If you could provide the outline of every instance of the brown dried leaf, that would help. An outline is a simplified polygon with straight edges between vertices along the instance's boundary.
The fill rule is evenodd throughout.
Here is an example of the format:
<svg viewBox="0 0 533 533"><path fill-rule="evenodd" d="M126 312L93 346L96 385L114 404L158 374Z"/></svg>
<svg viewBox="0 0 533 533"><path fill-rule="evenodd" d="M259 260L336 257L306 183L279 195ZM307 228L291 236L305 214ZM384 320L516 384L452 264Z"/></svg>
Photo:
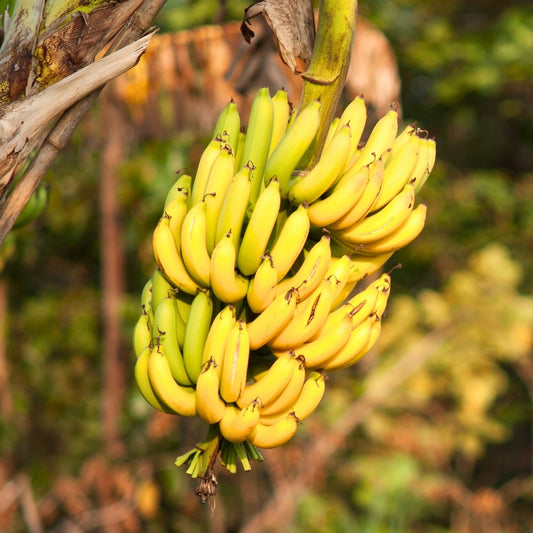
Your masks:
<svg viewBox="0 0 533 533"><path fill-rule="evenodd" d="M312 55L316 31L315 27L313 7L311 0L263 0L246 8L244 18L241 27L241 31L248 44L255 35L249 26L249 21L258 15L262 15L272 30L275 43L283 62L295 73L303 72L309 65Z"/></svg>

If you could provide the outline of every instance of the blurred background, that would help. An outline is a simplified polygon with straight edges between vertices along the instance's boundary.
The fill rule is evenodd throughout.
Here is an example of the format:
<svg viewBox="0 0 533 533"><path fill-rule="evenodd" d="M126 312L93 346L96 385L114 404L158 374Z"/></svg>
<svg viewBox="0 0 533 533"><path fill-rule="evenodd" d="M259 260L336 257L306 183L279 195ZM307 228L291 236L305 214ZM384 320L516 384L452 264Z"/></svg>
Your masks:
<svg viewBox="0 0 533 533"><path fill-rule="evenodd" d="M278 450L265 451L265 462L254 464L252 472L232 475L218 469L219 493L214 503L203 506L193 492L198 483L173 464L176 457L205 435L202 423L156 412L140 397L133 380L132 328L138 316L140 291L154 269L150 235L161 213L164 197L180 168L193 171L220 109L233 96L247 115L247 93L266 83L298 92L297 83L278 64L265 35L249 46L240 37L239 25L249 0L169 0L155 21L160 30L138 66L108 86L44 179L49 185L49 206L35 222L15 232L1 252L3 267L0 280L0 530L8 532L267 532L517 532L533 531L532 437L533 343L533 9L530 1L458 0L430 4L421 0L371 0L359 2L362 53L359 65L373 81L364 93L380 116L379 95L398 93L405 124L415 122L437 140L437 163L419 198L428 205L428 221L421 237L391 258L392 292L379 343L357 366L330 375L323 405L299 429L292 441ZM348 88L358 94L362 75ZM373 76L382 70L390 77Z"/></svg>

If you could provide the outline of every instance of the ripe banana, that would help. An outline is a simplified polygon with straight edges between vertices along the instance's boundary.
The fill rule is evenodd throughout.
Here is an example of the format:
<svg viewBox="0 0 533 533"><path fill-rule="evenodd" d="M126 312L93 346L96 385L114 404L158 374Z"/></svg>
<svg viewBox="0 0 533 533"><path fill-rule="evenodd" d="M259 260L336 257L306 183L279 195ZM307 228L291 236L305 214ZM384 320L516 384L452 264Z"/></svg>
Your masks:
<svg viewBox="0 0 533 533"><path fill-rule="evenodd" d="M350 257L344 254L342 257L332 260L325 275L326 279L330 279L332 283L332 310L335 304L342 296L345 287L348 283L350 275Z"/></svg>
<svg viewBox="0 0 533 533"><path fill-rule="evenodd" d="M280 231L270 252L270 255L278 275L278 281L282 280L286 275L295 262L306 242L310 228L310 223L306 206L300 205L287 218Z"/></svg>
<svg viewBox="0 0 533 533"><path fill-rule="evenodd" d="M303 386L300 394L294 405L292 410L295 414L298 420L302 421L315 411L322 399L325 391L325 375L321 372L313 371L307 378Z"/></svg>
<svg viewBox="0 0 533 533"><path fill-rule="evenodd" d="M259 314L276 298L277 292L277 273L273 265L270 255L265 255L254 276L250 280L246 297L248 305L254 314Z"/></svg>
<svg viewBox="0 0 533 533"><path fill-rule="evenodd" d="M342 230L337 230L332 232L332 236L347 246L351 246L354 250L358 250L359 245L374 242L386 237L401 227L408 218L413 209L415 198L414 187L410 184L406 184L402 191L380 210L368 216L351 226Z"/></svg>
<svg viewBox="0 0 533 533"><path fill-rule="evenodd" d="M350 270L350 276L349 281L351 282L358 281L374 273L381 268L392 255L392 252L390 252L375 256L366 256L355 254L351 255Z"/></svg>
<svg viewBox="0 0 533 533"><path fill-rule="evenodd" d="M165 199L164 206L165 211L167 206L179 196L185 196L190 199L192 188L192 177L188 174L182 174L176 179L174 183L168 191Z"/></svg>
<svg viewBox="0 0 533 533"><path fill-rule="evenodd" d="M217 244L214 249L211 258L211 281L212 289L217 298L225 303L236 303L245 298L248 290L248 279L240 275L236 270L236 251L231 232L228 232Z"/></svg>
<svg viewBox="0 0 533 533"><path fill-rule="evenodd" d="M303 300L313 292L323 280L328 269L331 257L330 240L330 236L325 234L321 238L309 251L305 257L303 263L295 274L291 277L283 279L277 286L275 295L278 296L285 293L292 288L297 290L299 300Z"/></svg>
<svg viewBox="0 0 533 533"><path fill-rule="evenodd" d="M266 188L260 193L243 235L238 254L237 264L240 271L245 275L249 276L254 274L260 265L262 258L275 225L280 208L281 200L278 180L272 180Z"/></svg>
<svg viewBox="0 0 533 533"><path fill-rule="evenodd" d="M349 124L351 129L351 142L350 155L347 159L346 163L348 164L353 158L357 150L366 124L367 116L366 104L363 96L357 96L347 106L342 113L339 120L340 124Z"/></svg>
<svg viewBox="0 0 533 533"><path fill-rule="evenodd" d="M258 424L260 413L259 406L253 401L242 409L237 408L233 405L227 405L224 415L219 423L219 428L223 437L230 442L237 443L245 441Z"/></svg>
<svg viewBox="0 0 533 533"><path fill-rule="evenodd" d="M311 204L308 209L308 215L312 225L319 227L325 227L333 224L348 213L357 203L362 196L369 181L369 167L365 166L355 172L346 172L334 187L329 195Z"/></svg>
<svg viewBox="0 0 533 533"><path fill-rule="evenodd" d="M413 135L417 134L416 128L414 123L413 123L406 126L397 136L394 140L391 146L391 150L389 160L392 160L396 155L407 139L408 139Z"/></svg>
<svg viewBox="0 0 533 533"><path fill-rule="evenodd" d="M251 350L255 350L265 345L270 341L289 324L290 324L296 309L297 301L297 291L291 289L284 294L277 297L252 321L248 325L248 331Z"/></svg>
<svg viewBox="0 0 533 533"><path fill-rule="evenodd" d="M154 256L159 268L166 278L179 289L190 294L195 294L201 287L195 282L186 269L182 257L177 248L174 240L174 236L169 225L170 219L167 215L162 216L157 224L153 234L153 246Z"/></svg>
<svg viewBox="0 0 533 533"><path fill-rule="evenodd" d="M148 371L148 362L152 351L152 347L147 347L140 354L136 361L134 369L134 378L138 388L144 398L151 406L160 411L167 413L172 413L173 411L160 401L156 395L149 380Z"/></svg>
<svg viewBox="0 0 533 533"><path fill-rule="evenodd" d="M191 207L203 199L206 185L208 181L211 168L214 162L217 158L223 148L223 144L220 139L212 139L203 152L198 163L197 170L192 185L192 189L189 198L189 207Z"/></svg>
<svg viewBox="0 0 533 533"><path fill-rule="evenodd" d="M188 210L188 198L187 194L178 194L173 200L168 203L163 214L170 218L169 225L171 231L173 235L175 244L177 249L180 250L181 232L182 225Z"/></svg>
<svg viewBox="0 0 533 533"><path fill-rule="evenodd" d="M258 422L256 426L246 440L257 447L267 449L281 446L292 438L297 430L297 426L299 421L295 415L291 412L279 421L272 425L266 425L260 422Z"/></svg>
<svg viewBox="0 0 533 533"><path fill-rule="evenodd" d="M221 376L225 348L227 339L230 331L236 321L236 310L234 305L226 305L214 318L209 330L204 347L202 361L202 367L209 363L214 367L219 377Z"/></svg>
<svg viewBox="0 0 533 533"><path fill-rule="evenodd" d="M270 146L273 130L274 110L268 87L263 87L257 92L251 107L244 145L242 155L242 161L245 165L251 162L254 168L250 194L250 213L253 209L253 207L260 192L263 181L263 173L270 150Z"/></svg>
<svg viewBox="0 0 533 533"><path fill-rule="evenodd" d="M173 412L180 415L189 417L196 416L196 394L194 388L180 386L173 378L168 361L156 346L151 351L148 361L148 374L152 388L160 402L164 404Z"/></svg>
<svg viewBox="0 0 533 533"><path fill-rule="evenodd" d="M224 415L226 408L226 403L219 397L219 377L214 362L209 360L203 366L196 383L196 409L199 416L209 424L214 424L219 422Z"/></svg>
<svg viewBox="0 0 533 533"><path fill-rule="evenodd" d="M257 400L258 404L261 408L272 403L283 391L290 381L294 372L300 363L292 354L287 353L277 358L271 366L254 382L246 386L237 400L237 405L242 408L254 400Z"/></svg>
<svg viewBox="0 0 533 533"><path fill-rule="evenodd" d="M241 320L237 320L231 329L228 335L225 348L220 383L220 395L228 404L236 401L242 393L246 384L250 347L248 332L246 323Z"/></svg>
<svg viewBox="0 0 533 533"><path fill-rule="evenodd" d="M198 292L194 298L191 304L186 324L183 347L183 358L185 367L187 374L193 383L196 383L201 370L204 349L208 333L210 329L213 310L213 301L209 290L203 289Z"/></svg>
<svg viewBox="0 0 533 533"><path fill-rule="evenodd" d="M288 195L289 200L296 205L304 203L311 204L323 195L338 179L344 167L349 155L351 143L351 130L349 125L343 124L323 150L317 163L307 174L301 177L297 177L292 180Z"/></svg>
<svg viewBox="0 0 533 533"><path fill-rule="evenodd" d="M237 144L239 136L241 124L240 117L236 103L232 100L226 104L218 118L213 131L213 140L218 138L221 139L229 145L233 154L235 154L237 150Z"/></svg>
<svg viewBox="0 0 533 533"><path fill-rule="evenodd" d="M420 142L421 144L421 148L420 165L417 165L410 179L414 186L417 193L423 187L433 168L436 156L436 144L434 139L426 138L421 138Z"/></svg>
<svg viewBox="0 0 533 533"><path fill-rule="evenodd" d="M410 214L406 221L395 231L382 239L371 243L363 244L358 250L361 254L374 255L379 255L391 253L402 248L414 240L421 232L425 224L427 206L423 204L419 204Z"/></svg>
<svg viewBox="0 0 533 533"><path fill-rule="evenodd" d="M288 96L286 91L282 90L278 90L272 98L273 114L272 136L271 137L269 149L269 156L270 156L287 129L290 113L290 105L288 101Z"/></svg>
<svg viewBox="0 0 533 533"><path fill-rule="evenodd" d="M320 122L320 111L321 105L319 101L315 100L310 103L297 115L292 124L288 128L267 161L264 172L264 182L266 187L275 176L280 184L280 192L282 197L286 197L288 192L291 175L294 170L312 142L318 130Z"/></svg>
<svg viewBox="0 0 533 533"><path fill-rule="evenodd" d="M247 162L237 173L233 178L227 190L224 198L216 225L215 238L215 243L217 243L222 239L226 233L231 232L232 237L235 248L238 250L240 244L241 232L243 224L245 218L252 189L251 175L255 171L253 165Z"/></svg>
<svg viewBox="0 0 533 533"><path fill-rule="evenodd" d="M206 239L207 224L206 217L206 209L205 202L199 201L191 207L185 216L181 228L181 232L180 245L182 258L186 268L191 277L200 285L207 288L210 287L211 269L211 260L207 250Z"/></svg>

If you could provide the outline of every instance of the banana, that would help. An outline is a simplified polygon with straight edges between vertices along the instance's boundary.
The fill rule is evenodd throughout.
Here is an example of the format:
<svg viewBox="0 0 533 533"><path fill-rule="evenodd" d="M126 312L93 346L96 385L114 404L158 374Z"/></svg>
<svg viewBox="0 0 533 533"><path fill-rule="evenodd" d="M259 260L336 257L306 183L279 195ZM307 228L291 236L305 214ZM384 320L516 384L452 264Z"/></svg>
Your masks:
<svg viewBox="0 0 533 533"><path fill-rule="evenodd" d="M167 413L172 413L173 411L160 401L154 392L148 376L148 362L153 348L147 347L140 354L136 361L134 369L134 378L138 388L144 398L151 406L160 411Z"/></svg>
<svg viewBox="0 0 533 533"><path fill-rule="evenodd" d="M148 361L148 374L152 388L160 402L164 404L172 411L177 414L188 417L196 416L196 394L194 388L180 386L173 378L168 361L156 346L151 351Z"/></svg>
<svg viewBox="0 0 533 533"><path fill-rule="evenodd" d="M372 211L378 211L394 199L411 179L412 174L416 166L419 157L420 145L420 138L415 134L411 134L403 143L394 155L390 157L385 167L382 186L379 194L372 208Z"/></svg>
<svg viewBox="0 0 533 533"><path fill-rule="evenodd" d="M290 105L288 101L288 96L286 91L282 90L278 90L272 98L273 114L272 134L269 147L269 156L270 156L287 129L290 113Z"/></svg>
<svg viewBox="0 0 533 533"><path fill-rule="evenodd" d="M137 321L134 326L132 338L133 342L133 349L136 357L139 357L146 347L150 345L152 341L152 323L149 315L143 305L142 311Z"/></svg>
<svg viewBox="0 0 533 533"><path fill-rule="evenodd" d="M355 254L351 255L350 268L350 273L349 282L355 282L365 278L379 270L393 254L390 252L375 256L366 256Z"/></svg>
<svg viewBox="0 0 533 533"><path fill-rule="evenodd" d="M193 384L185 369L183 357L178 341L177 330L178 312L176 302L173 297L166 297L158 306L154 312L154 316L153 331L160 349L167 359L174 379L181 385L189 386Z"/></svg>
<svg viewBox="0 0 533 533"><path fill-rule="evenodd" d="M209 424L214 424L219 422L224 415L226 408L226 403L219 397L219 377L214 362L209 360L203 366L196 383L196 409L199 416Z"/></svg>
<svg viewBox="0 0 533 533"><path fill-rule="evenodd" d="M350 266L350 256L344 255L342 257L332 260L326 272L325 278L330 278L332 282L332 308L334 308L335 303L341 298L345 287L348 284L351 271Z"/></svg>
<svg viewBox="0 0 533 533"><path fill-rule="evenodd" d="M250 163L246 163L237 173L233 178L227 190L224 198L216 225L215 238L215 244L224 238L225 233L231 232L232 237L235 248L238 250L241 238L241 231L248 207L252 186L251 178L254 167Z"/></svg>
<svg viewBox="0 0 533 533"><path fill-rule="evenodd" d="M170 295L175 293L175 289L168 281L160 270L156 269L150 278L151 282L150 292L151 294L149 305L147 305L148 295L144 291L140 299L144 302L146 312L148 312L148 306L153 312L162 301Z"/></svg>
<svg viewBox="0 0 533 533"><path fill-rule="evenodd" d="M228 405L222 418L219 423L219 428L222 435L227 441L234 443L242 442L246 440L258 424L260 413L259 406L253 401L242 409L237 408L233 405Z"/></svg>
<svg viewBox="0 0 533 533"><path fill-rule="evenodd" d="M297 303L297 291L290 290L283 294L277 297L252 321L248 323L248 330L250 345L251 350L257 349L265 345L289 324L295 312Z"/></svg>
<svg viewBox="0 0 533 533"><path fill-rule="evenodd" d="M339 117L334 117L329 126L328 131L326 137L324 141L324 145L323 149L325 150L326 148L334 137L338 130L341 123Z"/></svg>
<svg viewBox="0 0 533 533"><path fill-rule="evenodd" d="M13 226L13 229L17 229L25 226L42 214L46 207L48 202L48 191L49 187L48 183L41 181L30 197L29 199L19 214Z"/></svg>
<svg viewBox="0 0 533 533"><path fill-rule="evenodd" d="M373 285L377 293L377 298L375 303L373 312L377 318L381 320L385 312L388 300L390 294L391 284L391 280L389 274L385 274L379 278L379 280Z"/></svg>
<svg viewBox="0 0 533 533"><path fill-rule="evenodd" d="M266 343L270 348L277 351L290 349L301 345L311 338L320 328L327 319L332 303L332 280L325 279L311 295L306 299L298 303L294 312L292 319L272 338Z"/></svg>
<svg viewBox="0 0 533 533"><path fill-rule="evenodd" d="M206 240L208 253L212 253L216 243L216 231L217 223L226 192L233 178L233 156L230 150L222 149L213 163L205 189L205 193L203 198L206 205Z"/></svg>
<svg viewBox="0 0 533 533"><path fill-rule="evenodd" d="M406 221L395 231L382 239L371 243L363 244L358 250L361 254L374 255L379 255L391 253L402 248L414 240L421 232L424 227L425 223L427 208L426 204L419 204L410 214Z"/></svg>
<svg viewBox="0 0 533 533"><path fill-rule="evenodd" d="M200 285L195 282L186 269L180 253L176 246L175 240L169 224L171 220L167 215L162 216L157 224L153 234L153 246L154 256L159 268L166 278L175 286L179 289L190 294L194 294L200 289Z"/></svg>
<svg viewBox="0 0 533 533"><path fill-rule="evenodd" d="M263 402L260 411L260 418L272 416L287 412L292 408L301 392L305 381L306 373L306 368L302 358L298 357L294 358L296 364L289 381L280 394L275 397L271 402Z"/></svg>
<svg viewBox="0 0 533 533"><path fill-rule="evenodd" d="M294 288L298 290L298 299L303 300L313 292L322 281L329 267L331 255L330 242L330 236L325 234L321 238L308 252L301 266L294 276L283 279L277 286L275 295L278 296L287 292L289 289Z"/></svg>
<svg viewBox="0 0 533 533"><path fill-rule="evenodd" d="M211 260L207 250L206 239L207 224L206 217L206 207L204 201L199 201L191 207L185 216L181 228L180 248L182 258L186 268L191 277L200 285L204 287L210 287L211 271Z"/></svg>
<svg viewBox="0 0 533 533"><path fill-rule="evenodd" d="M260 193L244 232L238 254L237 265L240 271L245 275L249 276L254 274L260 265L262 258L273 230L275 226L277 217L280 209L281 199L278 180L272 180L266 188Z"/></svg>
<svg viewBox="0 0 533 533"><path fill-rule="evenodd" d="M236 321L236 308L232 305L226 305L214 318L208 333L204 347L202 361L202 367L209 363L214 367L219 377L221 376L225 348L227 339L230 331Z"/></svg>
<svg viewBox="0 0 533 533"><path fill-rule="evenodd" d="M236 303L245 298L247 294L248 286L248 279L240 275L236 270L236 251L231 232L228 232L217 244L214 249L211 258L211 281L212 289L217 298L225 303Z"/></svg>
<svg viewBox="0 0 533 533"><path fill-rule="evenodd" d="M273 425L265 425L259 421L256 426L247 439L250 443L257 447L267 449L277 447L283 445L293 437L297 429L299 419L291 412Z"/></svg>
<svg viewBox="0 0 533 533"><path fill-rule="evenodd" d="M228 404L236 401L242 393L246 384L250 347L248 332L246 323L238 319L229 332L225 347L220 384L220 395Z"/></svg>
<svg viewBox="0 0 533 533"><path fill-rule="evenodd" d="M270 253L271 258L278 275L278 281L282 280L286 275L295 262L306 242L310 228L310 221L307 212L307 207L302 204L297 207L288 217L282 227L280 232L275 241Z"/></svg>
<svg viewBox="0 0 533 533"><path fill-rule="evenodd" d="M277 273L273 265L270 255L265 255L254 276L250 279L246 297L248 305L254 314L259 314L277 297Z"/></svg>
<svg viewBox="0 0 533 533"><path fill-rule="evenodd" d="M270 155L267 161L264 171L264 182L266 187L275 176L280 184L280 192L282 197L286 197L289 189L290 180L292 173L305 153L315 137L320 123L320 111L321 105L318 100L314 100L301 110L292 123L288 128L274 150Z"/></svg>
<svg viewBox="0 0 533 533"><path fill-rule="evenodd" d="M214 127L212 139L222 138L230 146L233 154L236 153L241 125L240 117L236 103L232 100L227 103L220 114Z"/></svg>
<svg viewBox="0 0 533 533"><path fill-rule="evenodd" d="M315 411L322 399L325 391L325 375L321 372L313 371L307 378L303 386L300 394L294 405L292 410L297 418L302 421Z"/></svg>
<svg viewBox="0 0 533 533"><path fill-rule="evenodd" d="M408 218L413 209L415 198L414 188L411 184L407 184L400 193L396 195L393 199L380 210L368 216L351 226L345 229L332 232L332 236L344 244L350 246L356 251L361 244L371 243L377 241L386 237L401 227Z"/></svg>
<svg viewBox="0 0 533 533"><path fill-rule="evenodd" d="M325 227L333 224L348 213L357 203L362 196L369 181L369 167L365 166L354 172L346 172L334 187L329 195L311 204L308 209L308 215L312 225L318 227Z"/></svg>
<svg viewBox="0 0 533 533"><path fill-rule="evenodd" d="M203 152L198 163L197 169L194 180L193 179L191 192L189 196L189 207L191 207L203 199L206 185L208 181L211 168L223 148L223 144L220 139L212 139Z"/></svg>
<svg viewBox="0 0 533 533"><path fill-rule="evenodd" d="M381 158L369 165L369 180L363 193L359 199L347 213L329 226L329 229L336 230L341 230L351 226L365 217L372 207L381 189L384 173L384 160ZM348 172L352 172L351 168Z"/></svg>
<svg viewBox="0 0 533 533"><path fill-rule="evenodd" d="M246 163L246 161L243 162L242 157L246 135L245 133L241 131L238 138L237 149L234 156L234 173L237 173L240 168L241 168L242 164Z"/></svg>
<svg viewBox="0 0 533 533"><path fill-rule="evenodd" d="M165 208L164 216L170 217L169 226L174 238L175 245L178 250L180 249L181 235L181 231L182 225L188 210L188 198L187 194L178 194L173 200L169 202Z"/></svg>
<svg viewBox="0 0 533 533"><path fill-rule="evenodd" d="M297 177L292 180L288 195L289 200L296 205L304 203L311 204L323 195L338 179L344 167L349 155L351 143L351 130L349 125L343 124L339 129L330 142L323 150L316 165L304 177Z"/></svg>
<svg viewBox="0 0 533 533"><path fill-rule="evenodd" d="M164 203L164 209L166 209L168 205L178 197L184 195L189 198L191 194L192 188L192 177L188 174L181 174L175 181L167 193Z"/></svg>
<svg viewBox="0 0 533 533"><path fill-rule="evenodd" d="M406 126L398 135L394 140L391 146L391 150L389 160L392 160L396 155L405 142L407 140L413 135L417 135L416 127L416 123L411 123Z"/></svg>
<svg viewBox="0 0 533 533"><path fill-rule="evenodd" d="M271 137L272 139L274 110L268 87L263 87L258 90L252 104L250 112L242 156L242 160L244 164L252 163L254 168L250 194L250 209L252 210L258 196L260 192L263 181L263 173L270 150Z"/></svg>
<svg viewBox="0 0 533 533"><path fill-rule="evenodd" d="M196 383L201 370L204 348L210 327L213 310L213 302L210 291L203 289L198 292L194 298L190 307L185 330L183 349L183 359L187 374L193 383Z"/></svg>
<svg viewBox="0 0 533 533"><path fill-rule="evenodd" d="M349 124L351 129L351 141L350 156L346 159L348 164L353 157L357 150L366 124L367 116L367 112L365 98L357 95L343 111L340 117L340 124Z"/></svg>
<svg viewBox="0 0 533 533"><path fill-rule="evenodd" d="M272 403L283 391L290 381L294 372L301 363L292 354L286 353L276 359L269 369L264 372L258 380L246 386L239 397L236 402L239 407L243 408L255 399L259 403L257 404L263 407Z"/></svg>
<svg viewBox="0 0 533 533"><path fill-rule="evenodd" d="M410 180L413 184L417 193L422 188L434 167L436 155L436 143L434 139L426 138L421 138L420 142L421 144L421 165L416 167Z"/></svg>
<svg viewBox="0 0 533 533"><path fill-rule="evenodd" d="M367 165L384 156L387 157L386 153L392 146L398 130L398 112L394 109L390 109L384 116L379 119L372 130L366 143L353 163L349 168L354 171L363 166Z"/></svg>

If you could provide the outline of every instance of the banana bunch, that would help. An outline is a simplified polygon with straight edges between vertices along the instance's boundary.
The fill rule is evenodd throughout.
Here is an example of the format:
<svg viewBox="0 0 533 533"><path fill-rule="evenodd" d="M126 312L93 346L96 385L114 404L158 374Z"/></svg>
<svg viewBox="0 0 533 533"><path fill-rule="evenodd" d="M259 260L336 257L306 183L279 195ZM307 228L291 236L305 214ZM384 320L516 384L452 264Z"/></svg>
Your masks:
<svg viewBox="0 0 533 533"><path fill-rule="evenodd" d="M234 102L227 103L218 120L212 138L201 156L194 176L184 174L178 177L166 196L163 212L153 232L153 250L157 267L141 293L141 313L134 329L135 377L139 390L149 404L163 412L204 419L208 427L207 438L175 461L178 465L187 464L190 476L203 477L218 454L227 470L235 473L238 460L247 471L251 460L262 460L258 448L274 448L293 438L299 424L315 410L324 396L327 372L352 366L377 342L391 287L391 276L385 273L358 291L355 285L381 268L394 252L415 239L425 224L426 206L415 206L415 195L426 181L435 161L435 142L411 124L398 134L398 115L393 107L375 126L364 146L360 143L367 116L364 98L358 96L331 125L317 164L309 171L298 166L315 139L320 123L320 103L315 100L297 114L292 113L284 90L271 97L267 88L259 90L254 100L246 133L241 132L241 120Z"/></svg>

